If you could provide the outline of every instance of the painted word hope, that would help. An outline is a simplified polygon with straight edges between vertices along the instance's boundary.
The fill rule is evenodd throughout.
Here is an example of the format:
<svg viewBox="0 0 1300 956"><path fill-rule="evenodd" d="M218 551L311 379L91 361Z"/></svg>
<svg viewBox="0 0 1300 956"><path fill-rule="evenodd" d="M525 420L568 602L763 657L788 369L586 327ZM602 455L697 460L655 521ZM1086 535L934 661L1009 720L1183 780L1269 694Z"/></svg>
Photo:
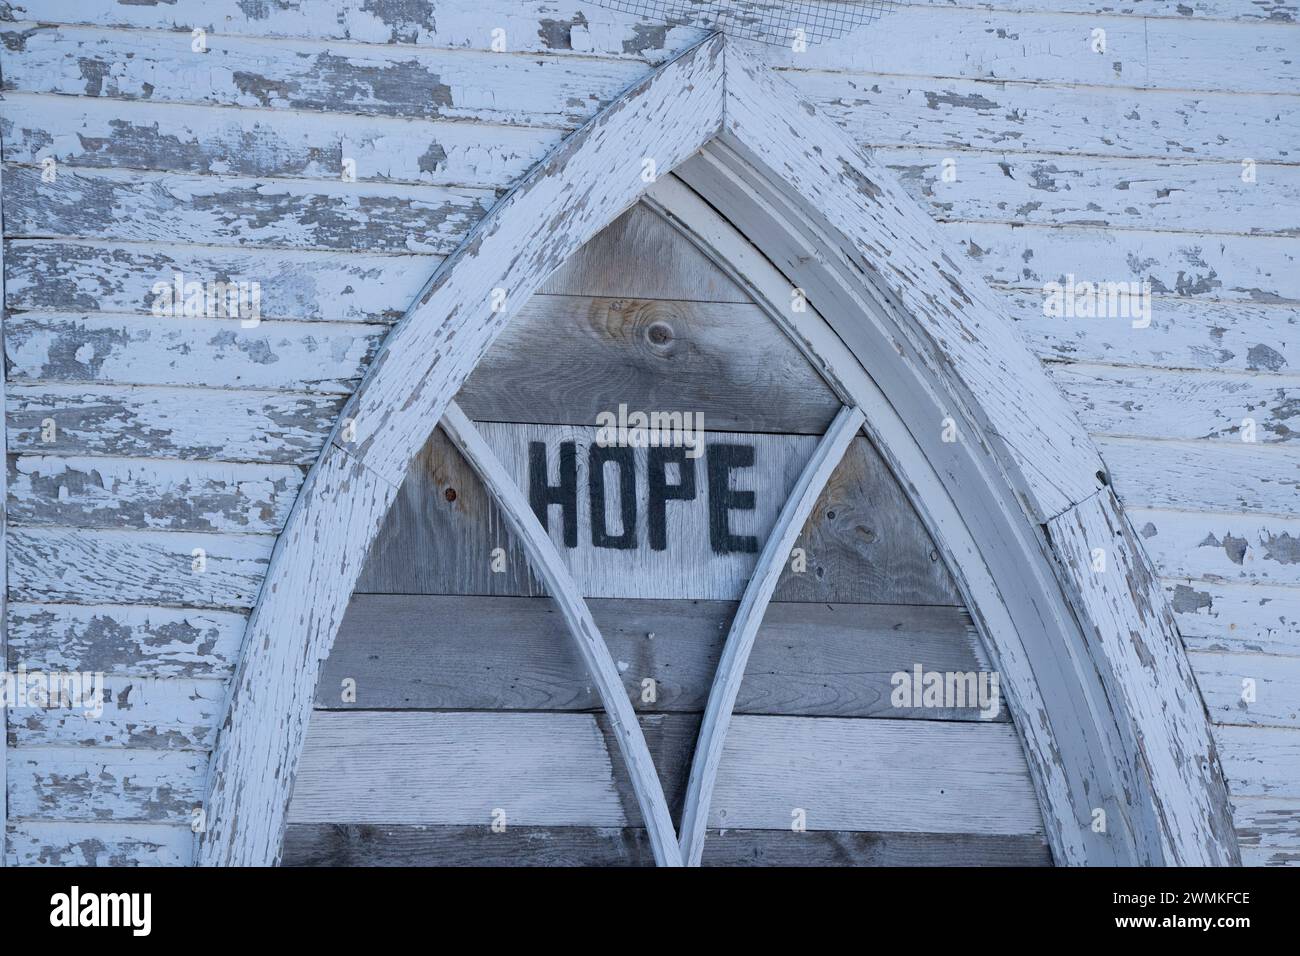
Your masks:
<svg viewBox="0 0 1300 956"><path fill-rule="evenodd" d="M638 454L633 448L592 444L588 450L588 489L591 543L596 548L627 550L637 548L639 519L647 521L649 548L659 552L667 549L669 503L688 507L697 500L696 459L683 447L651 447ZM752 445L729 443L708 443L705 457L707 516L711 549L718 554L758 552L757 537L734 533L731 523L731 512L756 510L756 492L733 487L734 472L755 466L755 449ZM577 548L578 528L578 445L572 440L558 444L558 474L553 480L546 442L536 441L529 443L528 486L530 505L543 527L547 529L551 507L560 508L564 546ZM618 531L611 530L606 503L615 503L611 495L617 495ZM644 479L648 493L643 500L638 494L638 485Z"/></svg>

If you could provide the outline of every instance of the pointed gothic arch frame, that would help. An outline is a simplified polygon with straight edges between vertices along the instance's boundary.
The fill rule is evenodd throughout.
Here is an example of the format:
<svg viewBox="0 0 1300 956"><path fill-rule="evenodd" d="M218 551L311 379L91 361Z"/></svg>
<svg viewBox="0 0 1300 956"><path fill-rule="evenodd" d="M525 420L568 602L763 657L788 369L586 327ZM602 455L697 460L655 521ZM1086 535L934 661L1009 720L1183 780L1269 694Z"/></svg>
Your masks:
<svg viewBox="0 0 1300 956"><path fill-rule="evenodd" d="M936 226L879 165L736 42L715 34L668 62L573 134L503 197L440 268L384 344L344 411L288 518L246 633L209 772L204 830L196 838L199 864L262 865L275 863L317 679L368 551L411 461L445 414L456 392L510 318L554 269L630 205L644 197L744 284L866 416L866 425L949 562L1007 692L1057 864L1208 865L1240 862L1226 789L1206 712L1163 592L1115 496L1095 447L989 290L961 264ZM791 286L801 288L820 313L806 324L788 315ZM944 442L942 424L950 420L961 440Z"/></svg>

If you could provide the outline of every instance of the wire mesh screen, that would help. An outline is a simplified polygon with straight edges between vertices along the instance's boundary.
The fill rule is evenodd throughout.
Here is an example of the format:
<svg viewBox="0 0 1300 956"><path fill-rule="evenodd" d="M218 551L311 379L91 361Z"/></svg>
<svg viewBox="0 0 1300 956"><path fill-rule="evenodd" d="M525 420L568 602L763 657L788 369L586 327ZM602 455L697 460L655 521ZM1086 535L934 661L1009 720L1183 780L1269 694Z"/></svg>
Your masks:
<svg viewBox="0 0 1300 956"><path fill-rule="evenodd" d="M806 0L791 2L774 2L770 0L593 0L597 5L673 24L707 27L732 35L776 45L792 45L801 41L809 44L836 39L859 27L880 18L892 5L891 0Z"/></svg>

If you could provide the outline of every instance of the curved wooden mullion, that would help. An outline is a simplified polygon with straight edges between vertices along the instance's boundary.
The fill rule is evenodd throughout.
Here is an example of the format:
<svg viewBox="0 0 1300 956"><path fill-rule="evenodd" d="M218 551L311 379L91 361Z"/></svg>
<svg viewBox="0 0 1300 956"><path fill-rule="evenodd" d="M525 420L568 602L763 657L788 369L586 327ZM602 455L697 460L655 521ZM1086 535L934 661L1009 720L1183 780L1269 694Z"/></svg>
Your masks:
<svg viewBox="0 0 1300 956"><path fill-rule="evenodd" d="M454 401L448 405L441 423L448 436L479 476L500 507L509 527L518 537L535 571L540 575L563 616L597 690L630 777L658 866L681 866L682 860L666 798L644 737L614 661L582 595L561 556L525 498L471 420Z"/></svg>
<svg viewBox="0 0 1300 956"><path fill-rule="evenodd" d="M824 487L841 460L849 444L866 420L860 408L846 406L839 412L803 470L768 537L734 617L714 677L691 766L682 819L681 854L686 865L698 866L701 862L709 809L729 725L750 653L763 618L792 547Z"/></svg>

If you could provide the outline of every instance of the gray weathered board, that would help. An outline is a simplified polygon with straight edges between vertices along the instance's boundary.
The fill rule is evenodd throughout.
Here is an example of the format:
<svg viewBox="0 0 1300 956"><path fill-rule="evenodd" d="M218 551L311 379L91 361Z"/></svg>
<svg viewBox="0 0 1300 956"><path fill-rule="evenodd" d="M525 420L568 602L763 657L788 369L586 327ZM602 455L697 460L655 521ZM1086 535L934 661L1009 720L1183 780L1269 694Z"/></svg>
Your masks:
<svg viewBox="0 0 1300 956"><path fill-rule="evenodd" d="M323 709L534 710L591 710L600 706L591 682L568 643L560 615L548 598L357 594L354 598L317 687L316 706ZM737 713L940 719L980 719L977 708L895 707L891 702L892 676L921 664L926 671L979 672L989 667L968 615L958 607L866 604L774 603L768 608L737 703ZM736 603L692 600L598 599L588 603L621 671L625 687L643 712L701 712ZM656 680L655 701L639 701L646 677Z"/></svg>
<svg viewBox="0 0 1300 956"><path fill-rule="evenodd" d="M283 865L291 866L413 866L446 863L468 858L480 866L648 866L653 861L643 828L513 826L498 834L486 826L343 824L290 824L285 835ZM729 828L710 832L704 849L703 866L1050 866L1051 857L1042 838L1036 835L941 834L867 831L812 831L750 830Z"/></svg>
<svg viewBox="0 0 1300 956"><path fill-rule="evenodd" d="M607 719L593 714L449 712L315 712L289 812L290 823L491 824L495 808L505 809L506 825L635 827L641 820L623 770L603 736ZM1039 811L1015 731L1006 724L760 716L737 716L731 726L708 826L790 831L796 810L806 810L808 829L1021 834L1042 832ZM671 807L679 807L698 722L696 715L664 714L640 718Z"/></svg>
<svg viewBox="0 0 1300 956"><path fill-rule="evenodd" d="M548 508L550 533L587 596L735 600L753 569L756 553L737 550L716 554L709 525L713 504L708 478L709 451L695 464L695 500L665 503L666 549L656 552L649 542L646 450L636 449L635 549L593 546L587 456L595 428L483 423L482 431L522 488L528 489L530 442L546 444L552 484L558 479L561 443L574 442L577 525L573 547L566 547L564 514L558 505ZM807 572L787 571L778 587L775 600L956 604L961 602L929 539L880 459L861 437L833 476L796 544L806 552ZM463 461L436 435L411 470L358 584L362 593L542 594L489 497L476 485ZM704 446L753 447L755 465L730 472L730 489L755 492L754 511L730 510L728 527L734 536L763 541L815 441L812 437L709 432ZM607 532L622 531L613 467L608 465ZM501 572L493 572L493 550L503 548Z"/></svg>

